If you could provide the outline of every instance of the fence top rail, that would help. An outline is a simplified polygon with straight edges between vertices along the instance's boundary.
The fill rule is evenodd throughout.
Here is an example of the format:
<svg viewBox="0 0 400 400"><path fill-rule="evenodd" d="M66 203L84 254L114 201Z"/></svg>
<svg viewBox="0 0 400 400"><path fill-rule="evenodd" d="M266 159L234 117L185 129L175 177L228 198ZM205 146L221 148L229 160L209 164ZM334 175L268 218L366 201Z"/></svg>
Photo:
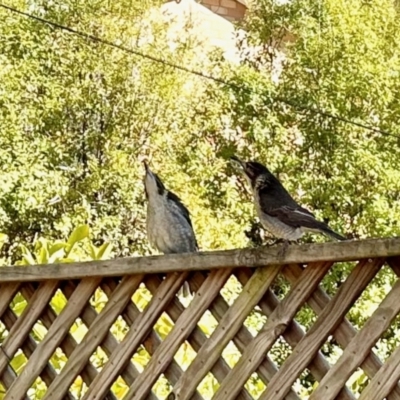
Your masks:
<svg viewBox="0 0 400 400"><path fill-rule="evenodd" d="M237 249L231 250L191 253L144 257L131 257L115 259L104 261L96 261L22 266L0 267L0 282L15 282L80 279L90 277L103 277L120 276L136 274L167 273L185 270L208 270L220 268L253 267L288 264L307 263L326 261L353 261L370 258L382 258L400 256L400 237L386 238L306 244L297 245L293 244L289 246L284 254L280 254L281 246Z"/></svg>

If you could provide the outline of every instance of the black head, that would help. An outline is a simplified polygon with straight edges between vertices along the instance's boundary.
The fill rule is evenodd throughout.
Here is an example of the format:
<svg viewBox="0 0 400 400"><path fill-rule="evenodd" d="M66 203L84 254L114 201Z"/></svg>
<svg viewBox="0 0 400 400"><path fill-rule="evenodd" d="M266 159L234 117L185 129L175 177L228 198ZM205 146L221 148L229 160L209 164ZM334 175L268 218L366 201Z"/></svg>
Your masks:
<svg viewBox="0 0 400 400"><path fill-rule="evenodd" d="M143 162L145 169L144 183L145 187L146 197L148 198L151 196L159 195L161 196L165 194L166 193L166 189L164 185L158 176L158 175L151 171L151 170L148 165L144 160Z"/></svg>
<svg viewBox="0 0 400 400"><path fill-rule="evenodd" d="M230 159L238 164L252 185L261 177L269 178L271 174L269 170L263 165L255 161L245 162L234 156Z"/></svg>

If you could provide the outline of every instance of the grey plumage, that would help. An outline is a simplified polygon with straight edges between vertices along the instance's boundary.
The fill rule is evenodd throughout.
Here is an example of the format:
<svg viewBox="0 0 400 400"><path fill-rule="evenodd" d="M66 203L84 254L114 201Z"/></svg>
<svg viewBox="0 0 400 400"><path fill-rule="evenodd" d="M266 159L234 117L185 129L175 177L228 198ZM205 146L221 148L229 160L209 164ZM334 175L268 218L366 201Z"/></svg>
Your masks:
<svg viewBox="0 0 400 400"><path fill-rule="evenodd" d="M276 237L288 241L294 241L299 239L307 232L315 232L327 235L337 240L347 240L346 238L333 231L326 223L316 220L315 216L309 211L301 206L295 201L276 177L264 166L257 162L244 162L233 156L232 160L239 164L252 188L257 213L262 225Z"/></svg>
<svg viewBox="0 0 400 400"><path fill-rule="evenodd" d="M154 173L150 169L146 163L144 163L146 172L144 180L147 203L147 219L146 223L148 239L151 245L159 251L165 254L180 253L187 253L199 251L189 212L178 196L166 189L159 177ZM181 292L185 297L190 293L189 284L186 281Z"/></svg>

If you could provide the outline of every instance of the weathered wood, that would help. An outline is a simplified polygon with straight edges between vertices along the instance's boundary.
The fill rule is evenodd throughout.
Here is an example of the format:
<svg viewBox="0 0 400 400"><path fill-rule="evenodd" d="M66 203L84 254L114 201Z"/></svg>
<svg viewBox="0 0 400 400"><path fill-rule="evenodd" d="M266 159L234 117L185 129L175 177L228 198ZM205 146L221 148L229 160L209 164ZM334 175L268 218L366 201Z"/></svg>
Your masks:
<svg viewBox="0 0 400 400"><path fill-rule="evenodd" d="M49 329L44 339L40 342L23 370L6 395L5 400L21 400L25 394L45 366L48 360L52 355L57 347L66 335L72 325L99 284L101 279L97 278L95 279L88 279L81 281L74 293L65 307Z"/></svg>
<svg viewBox="0 0 400 400"><path fill-rule="evenodd" d="M0 352L0 377L7 365L10 358L12 358L21 346L30 332L32 328L37 321L40 315L47 305L57 288L58 281L49 281L41 284L38 290L27 305L22 314L18 319L9 332L9 334L2 344L2 352Z"/></svg>
<svg viewBox="0 0 400 400"><path fill-rule="evenodd" d="M356 329L352 325L345 317L338 327L333 333L333 337L344 350L357 333ZM318 287L311 296L308 303L312 310L319 316L323 310L331 300L331 299L321 287ZM372 378L377 373L381 367L382 363L372 350L364 360L361 365L361 367L368 377ZM302 268L297 265L291 265L284 268L283 273L290 283L294 283L301 274ZM392 393L388 396L388 400L400 400L400 385L398 384L394 388Z"/></svg>
<svg viewBox="0 0 400 400"><path fill-rule="evenodd" d="M352 271L347 279L339 289L335 296L325 308L317 320L299 343L270 383L267 389L260 398L262 400L282 400L299 374L305 369L331 332L333 332L340 323L354 302L379 270L385 260L377 259L365 268L367 261L360 261Z"/></svg>
<svg viewBox="0 0 400 400"><path fill-rule="evenodd" d="M133 302L129 302L128 305L122 314L122 318L126 322L128 326L132 326L135 320L142 314ZM131 361L129 361L121 373L121 375L129 387L140 374ZM142 344L151 356L161 342L160 338L153 329L150 334ZM165 375L170 382L174 382L179 378L175 378L175 373L177 377L183 372L175 361L172 361L168 371L165 372ZM119 344L115 339L112 334L109 334L103 343L102 348L106 349L108 357L112 354L115 349ZM116 282L111 279L109 279L102 283L101 287L109 298L116 286ZM155 295L161 283L159 279L157 283L156 287L152 292L152 290L148 283L148 279L145 279L146 286L154 296ZM158 400L158 397L152 392L150 392L146 400ZM108 340L112 341L109 348L106 347ZM156 276L152 274L152 280L157 280ZM203 400L201 397L194 399L195 400Z"/></svg>
<svg viewBox="0 0 400 400"><path fill-rule="evenodd" d="M356 368L359 367L379 338L389 327L392 321L400 311L400 281L399 279L390 292L377 309L365 324L363 328L352 340L348 345L339 359L320 383L320 384L311 396L309 400L316 400L320 398L327 400L335 399L338 394Z"/></svg>
<svg viewBox="0 0 400 400"><path fill-rule="evenodd" d="M92 383L82 400L95 400L103 398L117 376L141 343L146 337L152 327L164 310L166 306L172 299L187 277L188 273L174 273L167 276L160 286L157 295L153 297L149 304L144 311L131 327L129 331L123 340L117 348L111 355L108 361Z"/></svg>
<svg viewBox="0 0 400 400"><path fill-rule="evenodd" d="M40 375L41 379L49 386L54 379L58 375L54 369L49 362L48 362ZM37 345L33 338L29 334L21 347L21 348L25 356L28 358L32 355L35 350ZM4 314L2 320L7 329L11 330L12 327L16 322L18 318L9 308ZM1 378L4 382L7 389L9 389L14 381L17 377L16 373L12 374L10 372L11 368L7 368L4 372ZM74 397L68 392L65 397L66 400L74 400ZM30 397L25 396L27 400ZM29 301L29 298L26 299Z"/></svg>
<svg viewBox="0 0 400 400"><path fill-rule="evenodd" d="M256 270L233 305L229 309L220 322L205 345L200 350L195 359L175 386L173 390L177 400L190 398L193 392L215 362L226 346L237 332L249 313L260 300L279 272L279 268L271 266Z"/></svg>
<svg viewBox="0 0 400 400"><path fill-rule="evenodd" d="M268 283L261 278L256 300L253 292L246 294L246 285L260 272L246 267L267 262L276 275L284 263L295 254L302 256L305 246L293 246L283 257L272 260L277 247L228 252L186 255L194 260L195 269L190 275L188 270L165 277L165 271L178 267L184 258L167 257L147 258L150 267L144 276L124 274L139 260L140 269L144 264L142 259L120 260L128 269L115 278L116 270L111 268L108 278L96 278L92 289L100 288L107 296L104 308L98 313L90 301L90 293L78 299L77 290L85 285L77 279L40 284L34 280L23 283L16 281L0 283L0 324L8 330L0 347L0 379L6 391L5 400L28 400L27 392L38 375L49 387L44 399L59 400L64 399L75 400L70 386L79 375L89 389L85 398L115 400L114 383L121 377L129 387L126 398L157 400L157 395L151 390L154 383L162 374L176 391L180 389L180 400L203 400L197 384L207 373L211 373L220 384L220 389L212 398L222 400L252 400L244 384L255 371L268 388L259 398L279 400L300 400L291 384L307 367L320 384L310 399L354 400L351 388L344 385L348 377L359 365L372 380L361 398L377 400L382 396L390 400L400 400L400 391L397 350L384 366L371 348L400 310L396 301L400 296L399 282L358 334L344 315L367 280L365 276L376 272L371 270L379 260L374 257L347 255L354 261L364 260L359 266L360 279L355 279L352 272L332 300L318 284L329 268L325 263L300 265L287 263L281 271L292 287L282 302L269 290L262 289ZM321 353L320 348L328 334L332 335L345 352L332 368ZM269 351L280 335L294 350L279 371ZM318 319L306 334L293 318L305 301L316 312ZM227 302L219 292L230 273L236 276L244 288L233 303ZM154 296L143 313L130 298L139 282L143 282ZM255 309L268 320L257 337L253 337L243 322ZM177 349L185 343L198 354L185 372L175 359ZM197 294L186 309L176 295L184 279L189 281ZM209 310L217 322L213 335L208 338L198 325L198 318ZM232 370L221 353L230 340L243 355ZM173 329L162 340L153 326L162 314L168 316L172 322ZM130 328L120 344L109 328L119 315ZM67 304L58 316L49 302L57 287L66 296ZM147 350L151 360L140 373L132 357L141 345ZM50 359L57 346L63 351L68 360L58 376ZM71 324L79 318L89 330L78 345L71 332ZM17 291L27 300L27 305L19 318L9 308ZM101 347L108 357L100 369L95 368L90 357L97 347ZM28 360L27 366L16 374L11 367L13 357L22 351ZM385 260L400 277L400 246L397 251ZM42 324L48 331L43 340L31 334L34 323ZM315 252L324 249L325 245L310 245L308 257L317 257ZM172 264L161 268L159 276L151 269L170 260ZM244 259L243 254L251 255L248 265L235 269ZM219 273L222 277L217 286L211 278ZM235 265L224 264L227 260L234 260ZM179 397L172 392L167 399ZM55 284L50 292L48 284ZM209 264L199 266L204 260ZM125 282L135 282L133 287ZM334 255L335 261L342 260ZM30 270L24 267L24 273Z"/></svg>
<svg viewBox="0 0 400 400"><path fill-rule="evenodd" d="M126 400L144 400L146 396L159 376L169 364L182 343L184 342L219 292L231 274L231 270L217 270L209 275L203 285L197 292L195 297L187 308L183 312L179 318L168 336L157 349L143 372L131 386L125 397Z"/></svg>
<svg viewBox="0 0 400 400"><path fill-rule="evenodd" d="M256 371L261 380L266 384L271 380L273 376L278 370L278 369L274 362L267 356L265 358ZM243 324L232 340L240 352L243 353L249 344L254 338L247 328ZM211 305L209 310L219 324L223 317L228 310L229 306L220 294ZM245 286L252 275L252 270L247 268L237 269L235 274L243 286ZM286 400L301 400L292 389L287 395ZM248 393L244 388L239 394L237 398L248 398ZM219 378L220 375L215 373L213 368L213 372L219 382L222 382L227 373L222 376L223 380ZM229 372L230 368L226 371Z"/></svg>
<svg viewBox="0 0 400 400"><path fill-rule="evenodd" d="M84 368L93 352L106 336L110 327L126 306L131 297L143 279L143 275L125 276L111 295L106 305L102 311L95 319L91 325L88 332L80 343L75 348L61 372L52 383L46 392L43 400L62 400L76 377Z"/></svg>
<svg viewBox="0 0 400 400"><path fill-rule="evenodd" d="M308 367L316 380L321 380L330 368L329 362L324 357L321 352L318 352ZM282 335L289 345L294 349L301 340L305 334L303 330L294 319ZM259 305L264 314L268 317L272 314L279 304L278 298L269 289ZM348 388L345 388L343 392L343 400L353 400L355 398ZM240 282L243 283L246 279L248 274L248 270L241 270L237 275ZM286 399L294 393L292 387L286 397ZM299 277L302 270L299 266ZM294 284L297 279L296 279L291 283ZM273 378L271 377L269 381ZM273 375L275 375L276 371Z"/></svg>
<svg viewBox="0 0 400 400"><path fill-rule="evenodd" d="M373 400L384 399L398 382L400 378L400 347L398 347L393 353L386 361L379 372L377 373L363 392L359 398L359 400Z"/></svg>
<svg viewBox="0 0 400 400"><path fill-rule="evenodd" d="M14 381L17 377L17 375L13 369L8 365L1 376L1 381L3 386L7 391ZM28 396L26 395L23 400L30 400ZM2 349L0 345L0 352L2 352ZM10 313L12 313L11 310Z"/></svg>
<svg viewBox="0 0 400 400"><path fill-rule="evenodd" d="M0 318L8 307L15 295L19 287L20 283L18 282L12 282L14 283L0 285Z"/></svg>
<svg viewBox="0 0 400 400"><path fill-rule="evenodd" d="M48 331L56 319L57 316L53 309L48 305L43 311L40 317L40 321ZM77 344L74 338L69 334L67 334L59 346L66 356L69 357L72 353ZM83 381L89 386L91 382L97 374L97 371L91 363L89 363L85 366L85 370L81 374ZM33 284L29 283L24 283L20 289L21 293L25 299L29 302L37 290L34 288ZM64 294L68 300L72 295L76 288L77 287L71 284L72 288L69 292L64 292ZM48 387L50 384L48 382Z"/></svg>
<svg viewBox="0 0 400 400"><path fill-rule="evenodd" d="M274 311L263 328L250 344L247 348L238 362L227 377L222 383L215 395L213 400L233 400L241 386L244 385L248 378L261 363L275 341L284 331L302 305L307 299L331 266L331 263L310 264L303 272L301 277L291 289L289 293Z"/></svg>
<svg viewBox="0 0 400 400"><path fill-rule="evenodd" d="M398 256L400 247L400 238L388 238L384 239L373 239L358 241L349 241L294 245L289 246L281 257L282 247L279 245L271 247L262 247L255 249L242 249L234 250L165 255L161 256L126 258L104 261L95 261L79 263L61 264L55 264L35 266L20 266L0 268L0 282L13 282L36 281L54 279L75 279L88 277L111 276L121 276L133 274L156 273L168 273L177 271L198 270L208 270L220 268L233 268L245 266L250 267L260 267L281 264L312 263L326 261L351 261L372 258L378 258Z"/></svg>
<svg viewBox="0 0 400 400"><path fill-rule="evenodd" d="M202 330L197 325L186 340L196 353L199 350L208 339ZM221 356L212 368L211 371L215 378L220 382L223 380L230 370L230 368ZM166 313L174 323L179 319L184 310L184 308L177 298L175 299L167 306ZM182 369L172 360L170 364L164 372L164 376L173 376L170 380L173 388L183 373ZM196 292L199 290L206 280L205 274L201 272L195 272L190 279L190 287ZM146 287L153 293L156 289L154 275L150 275L145 281ZM238 400L251 400L246 390L243 388L238 397ZM202 400L203 398L197 390L191 397L192 400ZM176 372L174 370L176 364Z"/></svg>

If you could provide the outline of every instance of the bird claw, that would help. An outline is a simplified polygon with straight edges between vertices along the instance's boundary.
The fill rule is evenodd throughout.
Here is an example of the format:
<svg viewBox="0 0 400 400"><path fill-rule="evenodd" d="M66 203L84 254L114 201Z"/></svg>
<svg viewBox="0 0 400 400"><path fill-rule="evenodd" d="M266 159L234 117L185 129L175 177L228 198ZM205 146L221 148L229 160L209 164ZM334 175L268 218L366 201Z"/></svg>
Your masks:
<svg viewBox="0 0 400 400"><path fill-rule="evenodd" d="M290 244L291 243L287 240L283 240L283 244L281 248L278 252L278 254L277 252L278 258L283 258Z"/></svg>

